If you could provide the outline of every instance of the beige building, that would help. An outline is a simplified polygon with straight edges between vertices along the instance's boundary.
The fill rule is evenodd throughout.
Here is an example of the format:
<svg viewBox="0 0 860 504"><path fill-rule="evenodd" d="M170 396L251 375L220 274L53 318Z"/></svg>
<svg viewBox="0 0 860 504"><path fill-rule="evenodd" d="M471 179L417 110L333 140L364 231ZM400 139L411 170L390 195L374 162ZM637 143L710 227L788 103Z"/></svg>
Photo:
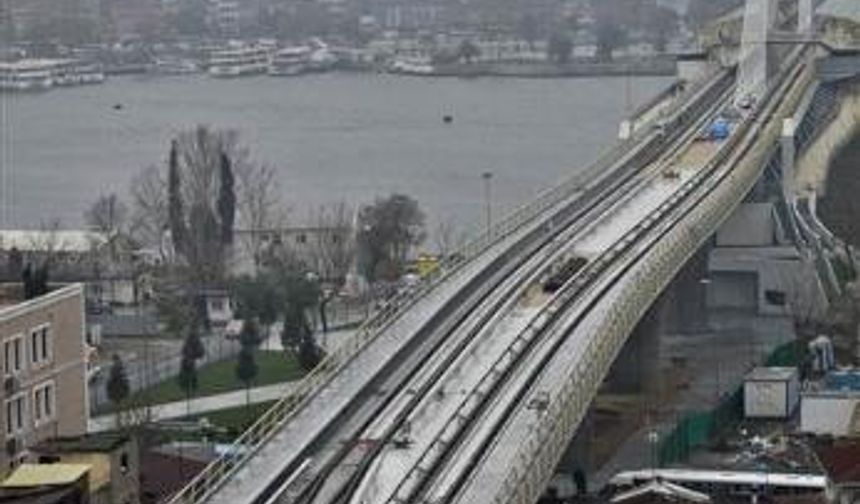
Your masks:
<svg viewBox="0 0 860 504"><path fill-rule="evenodd" d="M28 459L30 448L52 438L84 435L88 419L86 371L87 346L85 342L84 295L81 283L56 288L44 295L24 301L20 284L0 285L0 357L3 371L2 402L2 445L0 449L0 477L4 476L17 466Z"/></svg>

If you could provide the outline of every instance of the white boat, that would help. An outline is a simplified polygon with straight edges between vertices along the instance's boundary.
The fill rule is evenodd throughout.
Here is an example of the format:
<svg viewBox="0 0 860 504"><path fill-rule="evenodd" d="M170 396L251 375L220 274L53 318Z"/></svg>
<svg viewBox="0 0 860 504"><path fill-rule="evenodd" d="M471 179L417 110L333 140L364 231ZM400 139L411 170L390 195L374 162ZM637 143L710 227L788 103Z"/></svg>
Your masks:
<svg viewBox="0 0 860 504"><path fill-rule="evenodd" d="M271 56L271 51L268 47L240 45L233 45L229 48L213 52L209 59L209 74L216 77L235 77L265 73L269 67Z"/></svg>
<svg viewBox="0 0 860 504"><path fill-rule="evenodd" d="M411 75L431 75L436 71L429 59L423 58L400 58L393 61L388 70L393 73Z"/></svg>
<svg viewBox="0 0 860 504"><path fill-rule="evenodd" d="M50 89L54 84L52 69L53 65L51 60L39 60L31 59L8 63L0 62L0 90L13 91L38 91Z"/></svg>
<svg viewBox="0 0 860 504"><path fill-rule="evenodd" d="M65 60L54 60L52 68L53 80L54 86L73 86L95 84L99 84L105 81L105 74L100 64L71 59Z"/></svg>
<svg viewBox="0 0 860 504"><path fill-rule="evenodd" d="M198 64L192 60L176 57L164 57L156 59L152 69L155 73L165 75L183 75L196 73L200 71L200 68Z"/></svg>
<svg viewBox="0 0 860 504"><path fill-rule="evenodd" d="M307 46L296 46L284 48L277 52L273 58L268 70L269 75L276 76L289 76L298 75L304 73L308 70L313 50Z"/></svg>

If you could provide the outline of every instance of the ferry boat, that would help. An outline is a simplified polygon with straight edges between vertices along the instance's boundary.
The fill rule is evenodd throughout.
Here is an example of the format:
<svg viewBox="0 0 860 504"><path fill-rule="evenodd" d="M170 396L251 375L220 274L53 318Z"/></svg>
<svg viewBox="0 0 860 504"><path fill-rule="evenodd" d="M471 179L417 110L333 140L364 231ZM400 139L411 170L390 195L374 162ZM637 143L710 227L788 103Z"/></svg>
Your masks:
<svg viewBox="0 0 860 504"><path fill-rule="evenodd" d="M268 70L271 57L271 51L268 47L256 46L234 45L226 49L215 51L211 54L209 61L209 74L216 77L236 77L250 75L263 74Z"/></svg>
<svg viewBox="0 0 860 504"><path fill-rule="evenodd" d="M27 59L9 63L0 63L0 90L23 91L34 91L45 90L55 87L60 87L102 83L105 79L105 74L99 64L73 59Z"/></svg>
<svg viewBox="0 0 860 504"><path fill-rule="evenodd" d="M152 69L155 73L163 75L184 75L196 73L200 71L200 66L195 62L193 60L169 56L164 56L166 57L156 59L153 65Z"/></svg>
<svg viewBox="0 0 860 504"><path fill-rule="evenodd" d="M55 60L52 67L53 81L53 86L72 86L96 84L100 84L104 82L105 78L105 74L101 65L97 63L69 59L67 60Z"/></svg>
<svg viewBox="0 0 860 504"><path fill-rule="evenodd" d="M0 62L0 90L13 91L38 91L50 89L54 84L52 72L52 63L46 60L36 60L30 59L10 63Z"/></svg>
<svg viewBox="0 0 860 504"><path fill-rule="evenodd" d="M276 76L290 76L302 74L308 71L313 51L309 46L295 46L282 49L275 54L268 70L269 75Z"/></svg>
<svg viewBox="0 0 860 504"><path fill-rule="evenodd" d="M431 62L429 58L405 58L399 58L394 60L389 67L389 71L392 73L407 75L433 75L435 71L435 67Z"/></svg>

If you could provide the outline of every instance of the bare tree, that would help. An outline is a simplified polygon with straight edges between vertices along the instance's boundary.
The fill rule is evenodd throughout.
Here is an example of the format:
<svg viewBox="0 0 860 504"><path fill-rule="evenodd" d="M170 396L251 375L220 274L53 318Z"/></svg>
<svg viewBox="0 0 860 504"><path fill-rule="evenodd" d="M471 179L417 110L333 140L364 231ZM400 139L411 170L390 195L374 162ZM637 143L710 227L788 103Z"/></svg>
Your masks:
<svg viewBox="0 0 860 504"><path fill-rule="evenodd" d="M452 219L448 219L437 224L436 231L434 235L435 242L438 254L441 258L445 258L454 252L460 244L462 236L457 234L457 227Z"/></svg>
<svg viewBox="0 0 860 504"><path fill-rule="evenodd" d="M250 159L250 151L239 143L238 131L232 130L219 130L200 125L194 129L180 133L176 138L179 161L183 174L182 196L187 209L204 203L214 208L220 189L220 172L222 161L222 154L226 155L232 165L232 170L237 173L250 169L253 165Z"/></svg>
<svg viewBox="0 0 860 504"><path fill-rule="evenodd" d="M314 243L318 259L318 274L323 278L334 283L338 286L343 284L355 258L356 248L353 233L353 220L354 211L341 201L340 203L321 207L316 215L317 237Z"/></svg>
<svg viewBox="0 0 860 504"><path fill-rule="evenodd" d="M166 183L157 166L150 166L142 170L133 180L130 189L133 207L129 229L129 234L137 242L144 245L157 246L161 244L168 221L166 190Z"/></svg>
<svg viewBox="0 0 860 504"><path fill-rule="evenodd" d="M233 173L252 170L247 149L239 145L237 132L230 130L215 130L202 125L192 130L180 133L172 144L170 169L172 174L170 190L177 192L168 203L169 210L181 204L184 210L173 217L182 221L177 223L171 222L171 228L178 224L188 233L175 237L175 248L185 261L192 281L199 285L216 284L222 282L227 272L226 264L232 248L224 240L224 227L229 226L232 230L232 222L222 222L226 216L233 219L232 204L229 212L225 212L225 185L229 185L230 200L233 194Z"/></svg>
<svg viewBox="0 0 860 504"><path fill-rule="evenodd" d="M50 264L54 263L58 252L70 245L66 243L60 234L62 227L60 219L55 218L48 221L42 222L38 233L32 234L29 239L29 248L36 253L43 264Z"/></svg>
<svg viewBox="0 0 860 504"><path fill-rule="evenodd" d="M95 230L108 235L113 235L122 231L125 225L128 212L126 205L118 198L116 194L112 193L108 195L101 195L84 214L85 222Z"/></svg>
<svg viewBox="0 0 860 504"><path fill-rule="evenodd" d="M239 226L244 232L240 239L240 244L248 255L253 258L255 269L260 267L264 248L263 233L274 230L284 224L286 216L280 205L277 183L275 179L275 171L272 167L265 165L255 166L249 163L245 163L236 169L238 206L237 204Z"/></svg>

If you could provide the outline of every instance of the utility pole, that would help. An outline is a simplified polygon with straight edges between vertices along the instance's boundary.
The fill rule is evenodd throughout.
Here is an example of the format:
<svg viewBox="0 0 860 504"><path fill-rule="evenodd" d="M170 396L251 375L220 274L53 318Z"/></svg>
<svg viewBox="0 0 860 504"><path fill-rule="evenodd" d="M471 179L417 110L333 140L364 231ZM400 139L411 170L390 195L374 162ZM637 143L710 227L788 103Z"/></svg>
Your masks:
<svg viewBox="0 0 860 504"><path fill-rule="evenodd" d="M486 228L487 233L489 233L492 223L492 212L491 189L491 184L493 173L489 171L485 171L481 175L483 182L485 210Z"/></svg>

